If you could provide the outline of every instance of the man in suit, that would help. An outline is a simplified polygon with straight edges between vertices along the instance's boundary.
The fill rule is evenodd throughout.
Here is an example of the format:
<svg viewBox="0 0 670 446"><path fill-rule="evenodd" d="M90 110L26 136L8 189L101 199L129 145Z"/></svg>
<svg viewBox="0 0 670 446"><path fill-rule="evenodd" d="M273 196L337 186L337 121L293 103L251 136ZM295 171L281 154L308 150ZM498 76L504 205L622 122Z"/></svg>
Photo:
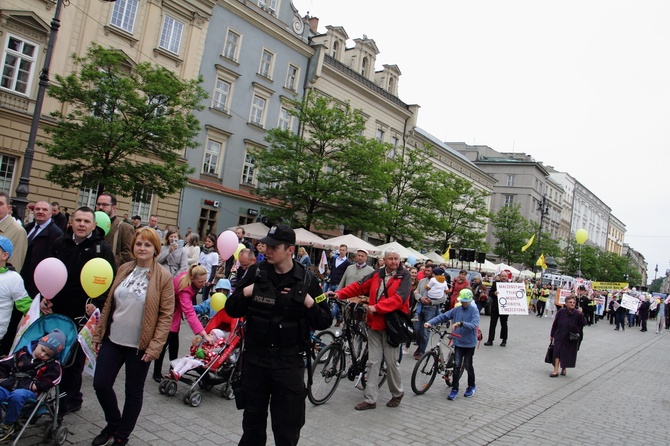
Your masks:
<svg viewBox="0 0 670 446"><path fill-rule="evenodd" d="M113 195L108 193L104 193L98 196L96 203L96 210L104 212L110 217L111 227L105 238L106 243L111 247L115 257L116 269L122 264L132 260L132 242L135 234L135 230L132 226L116 215L117 205L117 198Z"/></svg>
<svg viewBox="0 0 670 446"><path fill-rule="evenodd" d="M51 207L52 213L51 217L55 224L60 228L62 232L65 232L68 224L68 217L61 212L59 203L55 201L51 203Z"/></svg>
<svg viewBox="0 0 670 446"><path fill-rule="evenodd" d="M35 297L38 292L34 280L34 272L36 267L41 261L49 256L52 245L56 238L62 234L61 230L51 217L51 207L48 201L37 201L34 210L34 221L26 225L25 229L28 239L28 247L25 261L20 273L23 278L26 290L31 297Z"/></svg>

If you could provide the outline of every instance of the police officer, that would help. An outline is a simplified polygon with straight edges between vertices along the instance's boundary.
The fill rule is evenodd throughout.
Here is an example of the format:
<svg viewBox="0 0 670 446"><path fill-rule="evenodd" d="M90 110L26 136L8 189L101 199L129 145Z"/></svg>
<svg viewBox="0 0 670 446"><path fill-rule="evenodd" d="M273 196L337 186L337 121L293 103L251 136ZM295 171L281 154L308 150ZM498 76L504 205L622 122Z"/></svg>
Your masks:
<svg viewBox="0 0 670 446"><path fill-rule="evenodd" d="M251 266L226 303L226 312L233 317L246 317L244 352L242 360L242 392L235 395L244 409L243 420L243 434L239 445L265 445L267 437L266 431L268 404L270 408L274 438L277 446L296 445L305 421L305 389L304 380L305 364L304 353L308 346L310 329L324 329L330 327L331 317L326 298L314 275L293 259L296 238L294 230L284 225L272 226L265 238L259 241L267 245L265 261Z"/></svg>

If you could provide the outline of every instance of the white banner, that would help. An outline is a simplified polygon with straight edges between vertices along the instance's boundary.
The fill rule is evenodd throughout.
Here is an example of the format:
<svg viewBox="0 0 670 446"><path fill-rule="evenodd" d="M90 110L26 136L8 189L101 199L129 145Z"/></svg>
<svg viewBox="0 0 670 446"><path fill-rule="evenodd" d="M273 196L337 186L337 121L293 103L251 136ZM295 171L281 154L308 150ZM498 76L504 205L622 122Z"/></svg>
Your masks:
<svg viewBox="0 0 670 446"><path fill-rule="evenodd" d="M38 293L33 299L30 307L28 311L22 318L19 323L15 337L11 348L11 352L14 352L23 334L27 329L34 321L40 317L40 305L41 295ZM11 309L9 313L11 314Z"/></svg>
<svg viewBox="0 0 670 446"><path fill-rule="evenodd" d="M84 370L87 373L91 376L94 375L97 357L97 355L93 349L93 343L92 338L100 317L100 310L96 309L90 317L83 328L81 330L78 335L78 340L84 353L86 354L87 360Z"/></svg>
<svg viewBox="0 0 670 446"><path fill-rule="evenodd" d="M639 302L640 302L638 298L627 294L623 294L620 304L625 308L631 311L635 312L637 311Z"/></svg>
<svg viewBox="0 0 670 446"><path fill-rule="evenodd" d="M497 282L499 314L504 315L528 315L528 304L526 296L525 283L509 283Z"/></svg>

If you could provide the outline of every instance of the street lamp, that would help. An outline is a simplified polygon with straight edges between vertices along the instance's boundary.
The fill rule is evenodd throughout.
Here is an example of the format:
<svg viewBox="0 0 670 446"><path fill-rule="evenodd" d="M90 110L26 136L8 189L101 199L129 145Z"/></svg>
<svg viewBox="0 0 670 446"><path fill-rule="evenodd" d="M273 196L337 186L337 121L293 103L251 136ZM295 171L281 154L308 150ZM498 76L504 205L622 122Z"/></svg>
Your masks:
<svg viewBox="0 0 670 446"><path fill-rule="evenodd" d="M546 194L542 196L542 200L538 208L541 214L538 234L536 247L535 249L534 258L537 259L541 240L543 223L545 215L548 215L549 211L549 207L546 204ZM533 264L533 273L536 273L537 267L537 260Z"/></svg>
<svg viewBox="0 0 670 446"><path fill-rule="evenodd" d="M49 70L58 31L60 27L60 13L65 2L69 3L69 0L57 0L55 13L50 26L50 33L46 50L44 64L39 76L39 81L28 141L24 157L21 173L16 191L16 195L13 201L13 206L16 210L17 217L22 223L28 202L30 176L31 172L35 146L45 94L49 83ZM114 2L117 0L99 0L103 2Z"/></svg>

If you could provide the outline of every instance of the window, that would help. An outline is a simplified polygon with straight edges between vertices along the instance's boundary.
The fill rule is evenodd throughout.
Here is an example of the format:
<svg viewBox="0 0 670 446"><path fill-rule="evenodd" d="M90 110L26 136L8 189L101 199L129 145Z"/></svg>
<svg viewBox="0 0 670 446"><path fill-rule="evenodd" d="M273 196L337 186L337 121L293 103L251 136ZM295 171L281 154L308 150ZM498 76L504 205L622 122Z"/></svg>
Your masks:
<svg viewBox="0 0 670 446"><path fill-rule="evenodd" d="M241 38L241 35L231 30L228 30L225 41L224 46L223 56L228 59L235 61L237 61Z"/></svg>
<svg viewBox="0 0 670 446"><path fill-rule="evenodd" d="M167 15L164 17L159 46L164 49L175 54L179 54L180 43L184 27L184 24Z"/></svg>
<svg viewBox="0 0 670 446"><path fill-rule="evenodd" d="M136 18L139 0L117 0L114 4L110 24L127 32L132 34L134 27L134 23Z"/></svg>
<svg viewBox="0 0 670 446"><path fill-rule="evenodd" d="M292 128L292 119L293 117L287 108L281 107L280 109L278 126L280 129L290 131Z"/></svg>
<svg viewBox="0 0 670 446"><path fill-rule="evenodd" d="M217 211L212 209L202 208L200 214L198 225L198 233L201 239L205 238L207 234L212 233L217 234L216 227Z"/></svg>
<svg viewBox="0 0 670 446"><path fill-rule="evenodd" d="M222 149L222 144L216 141L208 140L206 145L203 166L202 172L206 174L213 175L217 175L219 160L221 159Z"/></svg>
<svg viewBox="0 0 670 446"><path fill-rule="evenodd" d="M273 78L272 77L272 67L274 59L274 54L270 51L263 49L262 55L258 74L269 79Z"/></svg>
<svg viewBox="0 0 670 446"><path fill-rule="evenodd" d="M515 179L515 175L507 175L507 179L506 184L508 186L514 186Z"/></svg>
<svg viewBox="0 0 670 446"><path fill-rule="evenodd" d="M388 151L387 156L388 158L393 159L396 157L397 153L397 149L399 142L399 138L396 136L392 136L391 139L392 148Z"/></svg>
<svg viewBox="0 0 670 446"><path fill-rule="evenodd" d="M151 190L144 188L135 191L132 196L130 215L139 215L142 221L148 221L151 213L151 205L153 194Z"/></svg>
<svg viewBox="0 0 670 446"><path fill-rule="evenodd" d="M298 81L299 73L299 69L296 65L289 64L288 70L285 87L290 90L295 91L297 90Z"/></svg>
<svg viewBox="0 0 670 446"><path fill-rule="evenodd" d="M12 195L12 185L16 164L17 158L6 155L0 155L0 190Z"/></svg>
<svg viewBox="0 0 670 446"><path fill-rule="evenodd" d="M250 186L256 186L255 173L255 158L247 151L243 168L242 176L241 181L242 179L242 184Z"/></svg>
<svg viewBox="0 0 670 446"><path fill-rule="evenodd" d="M35 44L9 34L3 56L2 69L2 75L0 83L1 87L21 94L28 95L34 71L38 46Z"/></svg>
<svg viewBox="0 0 670 446"><path fill-rule="evenodd" d="M505 201L504 206L506 207L511 206L514 204L513 201L514 196L512 195L505 195Z"/></svg>
<svg viewBox="0 0 670 446"><path fill-rule="evenodd" d="M361 73L362 76L366 77L368 76L367 71L368 73L368 59L366 55L362 60Z"/></svg>
<svg viewBox="0 0 670 446"><path fill-rule="evenodd" d="M243 225L254 223L256 217L244 216L239 216L237 225L238 224L240 226L245 226Z"/></svg>
<svg viewBox="0 0 670 446"><path fill-rule="evenodd" d="M265 107L266 101L265 99L257 95L253 96L249 121L250 123L258 125L262 127L264 122Z"/></svg>
<svg viewBox="0 0 670 446"><path fill-rule="evenodd" d="M338 41L334 41L333 44L332 52L332 56L333 58L337 58L337 56L339 45Z"/></svg>
<svg viewBox="0 0 670 446"><path fill-rule="evenodd" d="M258 6L270 12L274 15L276 15L277 7L278 0L259 0L258 2Z"/></svg>
<svg viewBox="0 0 670 446"><path fill-rule="evenodd" d="M376 134L376 140L379 142L383 142L385 133L382 129L377 129Z"/></svg>
<svg viewBox="0 0 670 446"><path fill-rule="evenodd" d="M221 79L217 79L212 97L212 103L211 107L217 110L222 111L227 113L229 109L229 100L230 96L231 84Z"/></svg>

